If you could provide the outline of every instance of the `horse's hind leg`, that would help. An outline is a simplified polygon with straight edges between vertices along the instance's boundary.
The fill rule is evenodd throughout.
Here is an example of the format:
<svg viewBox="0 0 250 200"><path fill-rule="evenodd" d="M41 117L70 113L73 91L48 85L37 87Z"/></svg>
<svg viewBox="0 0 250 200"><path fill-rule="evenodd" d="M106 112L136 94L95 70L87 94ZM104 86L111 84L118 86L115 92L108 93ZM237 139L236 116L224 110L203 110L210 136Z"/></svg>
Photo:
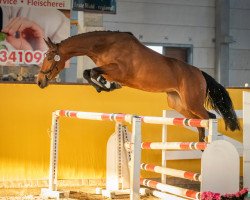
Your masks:
<svg viewBox="0 0 250 200"><path fill-rule="evenodd" d="M217 117L214 114L210 113L204 108L203 104L199 103L199 101L194 104L193 102L191 107L190 104L187 108L189 111L190 112L195 116L197 116L194 118L201 119L209 119L211 117ZM200 142L204 142L205 136L205 128L201 127L196 128L198 129L199 135L199 140Z"/></svg>
<svg viewBox="0 0 250 200"><path fill-rule="evenodd" d="M188 108L183 101L180 96L177 92L168 92L167 95L168 103L169 107L173 108L174 109L185 117L191 119L198 119L196 118L202 119L204 119L195 114L189 109ZM199 135L199 142L204 142L205 138L205 128L199 127L197 127ZM208 114L207 115L208 117Z"/></svg>

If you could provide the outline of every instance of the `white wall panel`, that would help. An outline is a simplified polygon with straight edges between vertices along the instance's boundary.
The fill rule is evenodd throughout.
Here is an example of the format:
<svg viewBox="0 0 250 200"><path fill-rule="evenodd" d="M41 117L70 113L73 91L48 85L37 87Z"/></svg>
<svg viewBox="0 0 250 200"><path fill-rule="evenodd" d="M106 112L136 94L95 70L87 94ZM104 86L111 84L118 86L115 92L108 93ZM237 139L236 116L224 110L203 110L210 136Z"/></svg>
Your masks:
<svg viewBox="0 0 250 200"><path fill-rule="evenodd" d="M183 6L168 4L161 4L152 2L152 3L126 2L118 2L117 11L117 15L104 15L104 22L125 22L136 23L145 24L143 23L150 24L177 25L182 26L189 26L214 27L215 18L214 17L214 13L215 11L213 7L185 6Z"/></svg>
<svg viewBox="0 0 250 200"><path fill-rule="evenodd" d="M248 70L246 69L250 70L250 49L246 50L242 50L230 49L230 69L237 70L237 69L244 70L242 69Z"/></svg>
<svg viewBox="0 0 250 200"><path fill-rule="evenodd" d="M250 1L248 0L230 0L230 8L246 9L250 9Z"/></svg>
<svg viewBox="0 0 250 200"><path fill-rule="evenodd" d="M250 83L250 38L249 40L250 32L250 0L230 0L230 34L236 42L231 44L229 53L230 53L229 59L230 77L230 86L243 86L246 82Z"/></svg>
<svg viewBox="0 0 250 200"><path fill-rule="evenodd" d="M145 24L138 24L122 23L104 22L104 27L105 25L106 30L111 30L128 31L133 33L137 38L141 35L143 36L142 42L153 43L163 43L186 44L191 44L197 47L210 48L215 46L213 41L214 37L214 29L212 28L195 27L181 26L182 27L176 26L153 25Z"/></svg>
<svg viewBox="0 0 250 200"><path fill-rule="evenodd" d="M213 48L193 48L193 65L199 68L213 68L214 70L215 63L215 59L214 55L215 53L215 49Z"/></svg>
<svg viewBox="0 0 250 200"><path fill-rule="evenodd" d="M246 82L247 83L250 84L250 70L229 70L230 85L233 86L244 86Z"/></svg>
<svg viewBox="0 0 250 200"><path fill-rule="evenodd" d="M230 12L230 28L235 29L250 29L250 8L249 10L235 9L231 9Z"/></svg>
<svg viewBox="0 0 250 200"><path fill-rule="evenodd" d="M248 30L235 29L231 29L230 31L230 35L233 36L233 37L236 42L230 45L231 48L234 49L250 49L250 29Z"/></svg>

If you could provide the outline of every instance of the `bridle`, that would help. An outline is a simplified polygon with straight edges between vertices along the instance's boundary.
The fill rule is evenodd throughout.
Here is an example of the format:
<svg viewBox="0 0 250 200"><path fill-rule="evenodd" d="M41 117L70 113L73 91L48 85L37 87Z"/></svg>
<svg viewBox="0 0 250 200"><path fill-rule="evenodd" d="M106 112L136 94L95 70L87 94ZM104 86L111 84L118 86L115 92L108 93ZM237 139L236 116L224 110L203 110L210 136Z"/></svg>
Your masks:
<svg viewBox="0 0 250 200"><path fill-rule="evenodd" d="M44 70L40 70L39 72L45 75L48 80L49 78L49 76L54 69L56 69L58 72L59 70L57 66L58 62L60 61L60 57L59 54L56 54L53 59L54 61L52 65L49 69L42 71Z"/></svg>

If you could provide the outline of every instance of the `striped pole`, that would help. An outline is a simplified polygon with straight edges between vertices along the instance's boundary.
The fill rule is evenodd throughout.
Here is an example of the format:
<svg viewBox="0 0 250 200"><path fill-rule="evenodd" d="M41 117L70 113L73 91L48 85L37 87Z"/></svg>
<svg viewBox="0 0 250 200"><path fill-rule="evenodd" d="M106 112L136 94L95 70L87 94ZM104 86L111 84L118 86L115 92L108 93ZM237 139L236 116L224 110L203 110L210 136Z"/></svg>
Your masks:
<svg viewBox="0 0 250 200"><path fill-rule="evenodd" d="M198 181L201 182L201 175L198 173L191 172L180 170L169 168L158 166L151 164L141 163L141 169L144 170L159 173L171 176L177 177L194 181Z"/></svg>
<svg viewBox="0 0 250 200"><path fill-rule="evenodd" d="M57 116L67 117L74 118L90 120L108 121L122 122L126 122L131 123L132 119L134 116L135 115L125 114L118 114L110 113L112 114L107 113L103 113L87 112L74 111L64 110L57 110L55 112Z"/></svg>
<svg viewBox="0 0 250 200"><path fill-rule="evenodd" d="M170 185L164 184L154 181L142 178L141 180L140 178L140 184L149 187L154 188L160 190L164 192L167 192L178 196L185 197L197 200L201 199L200 198L200 192L195 191L193 190L185 189L178 187Z"/></svg>
<svg viewBox="0 0 250 200"><path fill-rule="evenodd" d="M163 150L161 149L170 150L205 150L207 147L207 143L205 142L142 142L141 144L141 148L144 149L156 149Z"/></svg>
<svg viewBox="0 0 250 200"><path fill-rule="evenodd" d="M55 112L57 116L61 116L73 118L84 119L91 120L110 121L123 122L127 122L131 123L132 119L135 115L125 114L104 113L86 112L77 111L61 110L54 111ZM142 120L142 122L152 124L173 125L186 126L197 127L201 127L208 128L209 126L209 120L194 119L180 118L168 118L164 117L144 116L139 116Z"/></svg>
<svg viewBox="0 0 250 200"><path fill-rule="evenodd" d="M209 120L201 119L196 119L178 118L173 118L157 117L145 116L141 116L142 120L142 122L152 124L158 124L175 125L183 126L196 127L201 127L208 128L209 126Z"/></svg>

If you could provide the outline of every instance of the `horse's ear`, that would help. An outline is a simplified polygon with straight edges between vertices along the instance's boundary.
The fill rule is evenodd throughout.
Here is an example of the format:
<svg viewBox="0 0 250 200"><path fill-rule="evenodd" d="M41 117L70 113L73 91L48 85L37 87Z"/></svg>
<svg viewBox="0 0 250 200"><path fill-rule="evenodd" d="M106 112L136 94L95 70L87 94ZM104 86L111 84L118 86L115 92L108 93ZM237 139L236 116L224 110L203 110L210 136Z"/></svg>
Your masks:
<svg viewBox="0 0 250 200"><path fill-rule="evenodd" d="M47 44L49 48L51 48L55 47L55 45L48 36Z"/></svg>
<svg viewBox="0 0 250 200"><path fill-rule="evenodd" d="M47 40L43 38L47 46L50 48L50 44Z"/></svg>
<svg viewBox="0 0 250 200"><path fill-rule="evenodd" d="M53 43L49 37L48 38L48 42L51 44L53 44Z"/></svg>

